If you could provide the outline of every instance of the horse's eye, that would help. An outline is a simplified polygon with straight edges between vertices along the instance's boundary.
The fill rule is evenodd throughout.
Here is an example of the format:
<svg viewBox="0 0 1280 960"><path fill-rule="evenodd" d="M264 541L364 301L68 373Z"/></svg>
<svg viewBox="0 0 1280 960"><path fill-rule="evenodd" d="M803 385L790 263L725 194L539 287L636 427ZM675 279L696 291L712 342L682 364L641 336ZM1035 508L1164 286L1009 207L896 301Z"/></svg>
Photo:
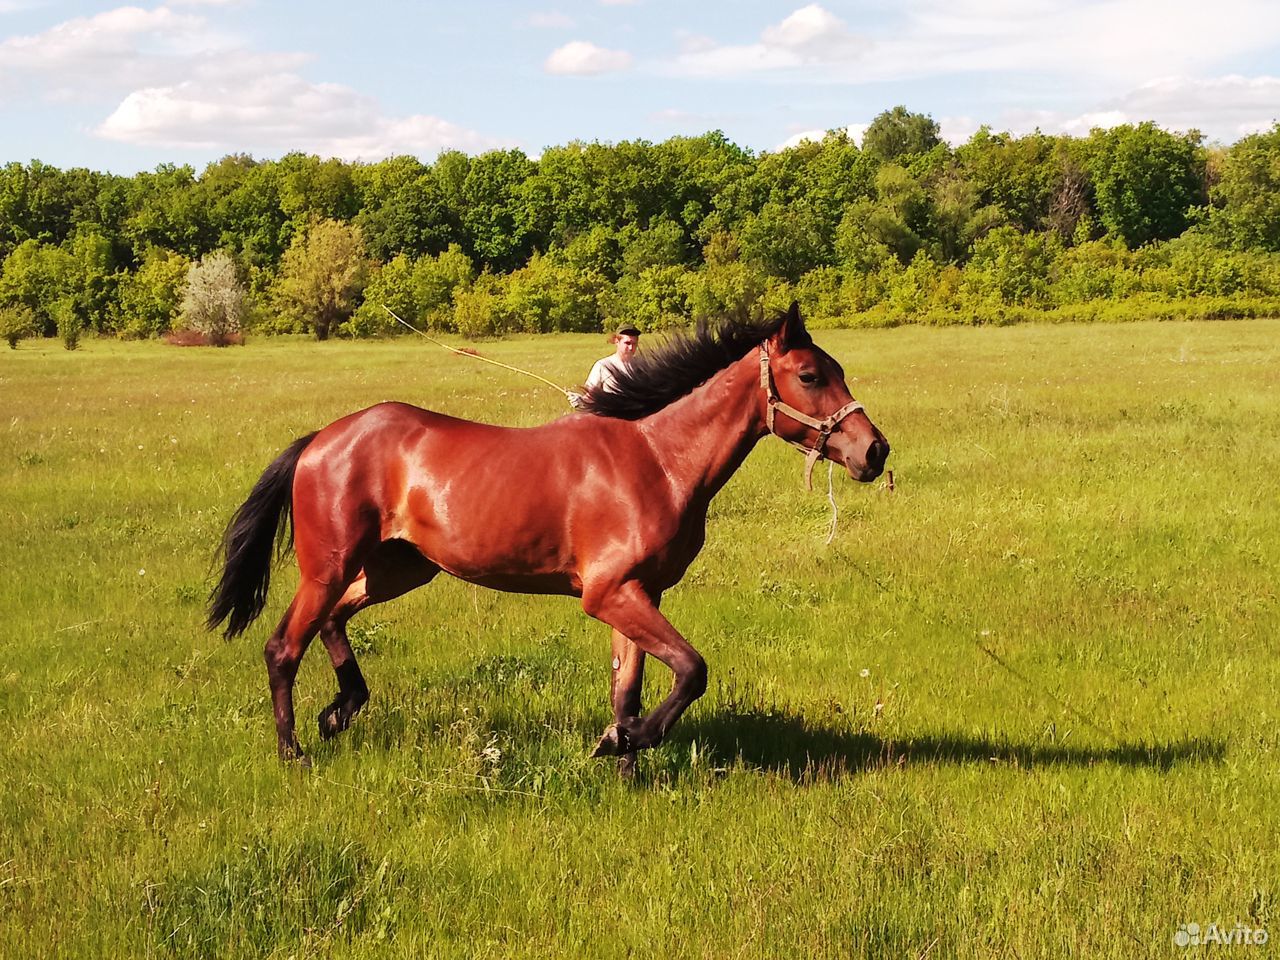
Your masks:
<svg viewBox="0 0 1280 960"><path fill-rule="evenodd" d="M818 381L818 377L816 373L812 371L803 371L798 375L801 382L808 385L816 383Z"/></svg>

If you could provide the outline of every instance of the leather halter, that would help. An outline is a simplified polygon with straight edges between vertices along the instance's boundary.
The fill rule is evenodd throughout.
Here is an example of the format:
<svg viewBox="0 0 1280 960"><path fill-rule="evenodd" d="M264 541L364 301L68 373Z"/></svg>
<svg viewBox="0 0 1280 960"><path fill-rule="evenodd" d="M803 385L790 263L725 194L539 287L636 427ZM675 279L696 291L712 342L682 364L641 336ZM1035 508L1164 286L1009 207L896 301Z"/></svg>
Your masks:
<svg viewBox="0 0 1280 960"><path fill-rule="evenodd" d="M822 420L818 420L782 401L774 388L769 366L769 355L765 344L760 345L761 386L766 396L766 422L768 431L789 443L806 454L805 482L807 489L812 490L812 472L816 461L825 458L825 446L834 429L851 414L866 409L859 401L852 400ZM777 434L774 425L775 413L780 413L817 431L818 435L815 445L811 447L799 442L786 439Z"/></svg>

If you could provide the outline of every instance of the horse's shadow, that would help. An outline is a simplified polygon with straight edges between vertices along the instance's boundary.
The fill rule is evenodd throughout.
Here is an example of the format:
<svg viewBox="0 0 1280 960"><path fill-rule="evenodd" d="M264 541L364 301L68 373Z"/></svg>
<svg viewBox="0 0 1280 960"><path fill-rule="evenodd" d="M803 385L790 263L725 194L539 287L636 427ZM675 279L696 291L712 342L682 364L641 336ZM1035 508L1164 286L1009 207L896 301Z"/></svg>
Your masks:
<svg viewBox="0 0 1280 960"><path fill-rule="evenodd" d="M1165 770L1184 762L1220 763L1228 752L1225 741L1207 738L1192 738L1168 743L1122 742L1096 747L1063 743L1023 743L1000 738L976 737L950 733L894 736L843 729L782 709L721 710L711 714L688 716L672 733L671 741L686 745L703 762L717 768L740 764L801 782L834 779L874 769L921 764L1003 764L1019 768L1107 765Z"/></svg>

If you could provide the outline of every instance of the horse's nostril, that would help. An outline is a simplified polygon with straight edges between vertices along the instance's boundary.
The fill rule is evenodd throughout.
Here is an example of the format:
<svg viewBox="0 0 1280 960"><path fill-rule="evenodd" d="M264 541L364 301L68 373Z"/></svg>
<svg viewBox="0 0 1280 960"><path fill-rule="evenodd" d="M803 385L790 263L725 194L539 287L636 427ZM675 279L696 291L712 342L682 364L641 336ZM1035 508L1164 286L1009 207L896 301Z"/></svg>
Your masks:
<svg viewBox="0 0 1280 960"><path fill-rule="evenodd" d="M866 456L866 460L869 465L878 468L882 468L888 457L890 450L888 443L882 440L876 439L869 447Z"/></svg>

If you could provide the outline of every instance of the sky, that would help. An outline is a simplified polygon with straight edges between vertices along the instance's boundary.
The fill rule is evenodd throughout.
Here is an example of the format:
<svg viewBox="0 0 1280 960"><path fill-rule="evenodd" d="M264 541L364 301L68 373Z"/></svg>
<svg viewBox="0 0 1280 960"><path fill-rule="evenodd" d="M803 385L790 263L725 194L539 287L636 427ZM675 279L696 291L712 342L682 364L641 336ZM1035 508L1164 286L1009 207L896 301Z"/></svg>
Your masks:
<svg viewBox="0 0 1280 960"><path fill-rule="evenodd" d="M0 162L32 160L129 174L170 162L201 167L231 152L273 159L293 150L366 162L405 153L430 161L443 149L521 148L530 155L572 140L650 140L721 130L734 142L753 151L775 151L834 128L860 132L877 114L897 104L933 116L950 142L961 143L983 124L999 131L1086 134L1093 127L1152 120L1175 132L1196 128L1213 141L1229 143L1280 120L1280 3L1275 0L867 0L809 3L763 0L565 0L561 2L360 2L325 0L170 0L141 4L0 0Z"/></svg>

